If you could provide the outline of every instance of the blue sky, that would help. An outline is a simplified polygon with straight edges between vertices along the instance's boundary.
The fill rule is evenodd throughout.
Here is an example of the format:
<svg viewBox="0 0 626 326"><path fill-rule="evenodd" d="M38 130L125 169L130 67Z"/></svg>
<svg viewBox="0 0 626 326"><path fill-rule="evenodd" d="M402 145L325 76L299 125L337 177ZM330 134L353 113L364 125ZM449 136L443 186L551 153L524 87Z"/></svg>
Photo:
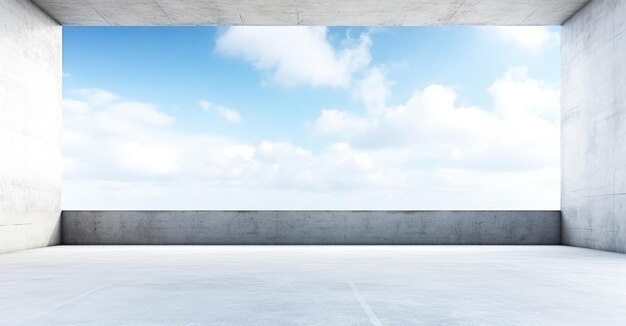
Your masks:
<svg viewBox="0 0 626 326"><path fill-rule="evenodd" d="M559 27L396 27L392 28L256 27L64 27L64 208L137 209L559 209L558 130L558 94L560 75ZM524 189L513 185L522 181Z"/></svg>

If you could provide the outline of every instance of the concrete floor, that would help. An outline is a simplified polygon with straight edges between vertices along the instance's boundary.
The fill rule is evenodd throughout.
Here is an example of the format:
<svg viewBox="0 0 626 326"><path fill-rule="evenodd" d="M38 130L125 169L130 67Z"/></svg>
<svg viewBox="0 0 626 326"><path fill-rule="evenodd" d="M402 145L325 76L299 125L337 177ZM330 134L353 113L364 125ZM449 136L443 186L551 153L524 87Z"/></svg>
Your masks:
<svg viewBox="0 0 626 326"><path fill-rule="evenodd" d="M59 246L0 255L0 325L84 325L408 325L626 325L626 255L562 246L535 247L531 246L265 246Z"/></svg>

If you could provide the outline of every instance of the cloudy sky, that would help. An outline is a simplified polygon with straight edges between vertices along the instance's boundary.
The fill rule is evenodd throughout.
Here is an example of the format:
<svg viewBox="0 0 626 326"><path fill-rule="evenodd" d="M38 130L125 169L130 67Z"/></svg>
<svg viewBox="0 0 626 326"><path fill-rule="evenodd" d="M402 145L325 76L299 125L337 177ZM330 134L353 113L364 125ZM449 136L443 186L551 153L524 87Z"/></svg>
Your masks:
<svg viewBox="0 0 626 326"><path fill-rule="evenodd" d="M560 209L559 120L559 27L335 28L313 27L231 27L123 28L64 27L64 166L63 209Z"/></svg>

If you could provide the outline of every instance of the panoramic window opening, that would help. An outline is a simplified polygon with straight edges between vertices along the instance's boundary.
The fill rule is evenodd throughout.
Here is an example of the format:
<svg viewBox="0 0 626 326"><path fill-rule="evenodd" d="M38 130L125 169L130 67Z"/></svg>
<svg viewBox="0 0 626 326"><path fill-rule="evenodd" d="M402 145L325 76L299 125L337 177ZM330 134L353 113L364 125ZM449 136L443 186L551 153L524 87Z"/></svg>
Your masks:
<svg viewBox="0 0 626 326"><path fill-rule="evenodd" d="M331 210L530 210L559 209L560 193L560 103L560 27L396 27L374 28L352 27L63 27L63 148L64 154L63 209L140 209Z"/></svg>

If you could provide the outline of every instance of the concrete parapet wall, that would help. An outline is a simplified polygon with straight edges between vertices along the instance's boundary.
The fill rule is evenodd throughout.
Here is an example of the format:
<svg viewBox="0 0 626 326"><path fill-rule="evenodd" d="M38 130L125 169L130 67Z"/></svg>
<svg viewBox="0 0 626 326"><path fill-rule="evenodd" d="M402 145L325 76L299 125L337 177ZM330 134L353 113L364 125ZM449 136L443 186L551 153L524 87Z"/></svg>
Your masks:
<svg viewBox="0 0 626 326"><path fill-rule="evenodd" d="M105 245L120 244L151 245L179 244L184 245L223 244L407 244L460 245L551 245L560 244L560 211L555 211L64 211L62 215L62 244L81 245Z"/></svg>

